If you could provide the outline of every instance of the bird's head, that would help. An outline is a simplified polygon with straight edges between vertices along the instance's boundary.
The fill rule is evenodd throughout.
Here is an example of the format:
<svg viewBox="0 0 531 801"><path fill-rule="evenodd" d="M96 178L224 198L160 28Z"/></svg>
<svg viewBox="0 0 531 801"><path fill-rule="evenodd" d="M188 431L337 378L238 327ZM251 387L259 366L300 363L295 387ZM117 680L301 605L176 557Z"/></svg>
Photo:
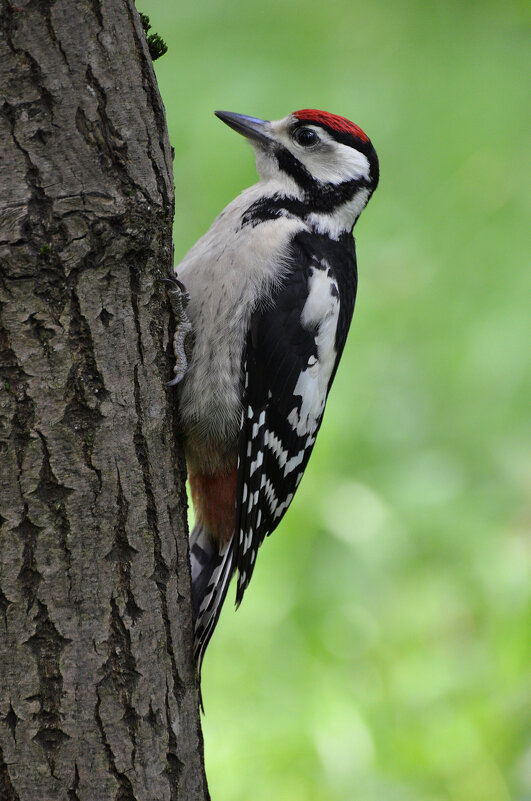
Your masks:
<svg viewBox="0 0 531 801"><path fill-rule="evenodd" d="M230 112L217 111L216 115L229 126L246 137L255 149L257 170L262 179L284 187L286 196L298 197L306 203L309 213L337 217L345 229L351 228L378 184L379 176L378 158L369 137L355 124L343 117L313 109L303 109L292 113L279 120L269 121Z"/></svg>

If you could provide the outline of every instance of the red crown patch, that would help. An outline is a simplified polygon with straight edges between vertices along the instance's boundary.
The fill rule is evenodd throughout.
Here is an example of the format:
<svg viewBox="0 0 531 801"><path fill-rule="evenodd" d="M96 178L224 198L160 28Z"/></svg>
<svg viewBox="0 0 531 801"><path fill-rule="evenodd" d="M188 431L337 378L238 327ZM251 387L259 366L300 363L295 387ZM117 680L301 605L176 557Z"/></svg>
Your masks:
<svg viewBox="0 0 531 801"><path fill-rule="evenodd" d="M365 142L369 142L369 138L361 128L346 118L326 112L313 109L303 109L294 112L294 116L298 119L305 122L321 124L339 132L349 134Z"/></svg>

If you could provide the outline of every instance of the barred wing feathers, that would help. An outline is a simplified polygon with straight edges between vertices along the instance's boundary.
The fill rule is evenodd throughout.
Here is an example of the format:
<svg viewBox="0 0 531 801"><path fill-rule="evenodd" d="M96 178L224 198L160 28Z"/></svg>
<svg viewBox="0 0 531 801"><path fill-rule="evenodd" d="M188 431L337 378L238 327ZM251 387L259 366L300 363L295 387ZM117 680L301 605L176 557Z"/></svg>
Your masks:
<svg viewBox="0 0 531 801"><path fill-rule="evenodd" d="M244 378L244 403L240 436L235 534L234 539L234 565L238 570L236 604L240 603L253 572L258 549L264 538L276 528L289 506L307 465L322 419L327 397L346 338L352 315L356 288L356 271L354 242L351 237L331 249L329 240L319 249L322 238L315 234L298 236L294 244L293 259L295 266L275 292L268 308L255 311L251 322L243 368Z"/></svg>

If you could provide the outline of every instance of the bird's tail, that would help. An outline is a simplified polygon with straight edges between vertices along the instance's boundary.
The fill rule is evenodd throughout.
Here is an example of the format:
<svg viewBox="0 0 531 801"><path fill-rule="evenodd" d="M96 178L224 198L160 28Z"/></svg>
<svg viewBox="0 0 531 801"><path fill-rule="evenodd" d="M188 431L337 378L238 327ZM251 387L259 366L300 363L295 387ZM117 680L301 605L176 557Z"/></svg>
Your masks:
<svg viewBox="0 0 531 801"><path fill-rule="evenodd" d="M190 535L190 550L192 581L192 596L195 638L194 649L198 679L200 679L202 661L207 646L217 623L234 569L233 546L233 537L222 546L211 537L203 524L198 521Z"/></svg>

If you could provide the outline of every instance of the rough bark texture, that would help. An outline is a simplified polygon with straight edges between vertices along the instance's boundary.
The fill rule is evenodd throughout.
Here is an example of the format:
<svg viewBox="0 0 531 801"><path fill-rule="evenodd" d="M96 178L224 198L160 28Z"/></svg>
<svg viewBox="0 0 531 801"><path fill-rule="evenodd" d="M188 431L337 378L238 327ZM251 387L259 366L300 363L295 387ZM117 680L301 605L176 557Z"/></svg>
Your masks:
<svg viewBox="0 0 531 801"><path fill-rule="evenodd" d="M181 463L172 440L174 394L163 385L170 378L168 305L160 279L170 269L173 202L171 158L164 113L139 20L131 0L0 0L0 801L141 801L204 801L208 796L202 762L202 744L191 653L190 591Z"/></svg>

